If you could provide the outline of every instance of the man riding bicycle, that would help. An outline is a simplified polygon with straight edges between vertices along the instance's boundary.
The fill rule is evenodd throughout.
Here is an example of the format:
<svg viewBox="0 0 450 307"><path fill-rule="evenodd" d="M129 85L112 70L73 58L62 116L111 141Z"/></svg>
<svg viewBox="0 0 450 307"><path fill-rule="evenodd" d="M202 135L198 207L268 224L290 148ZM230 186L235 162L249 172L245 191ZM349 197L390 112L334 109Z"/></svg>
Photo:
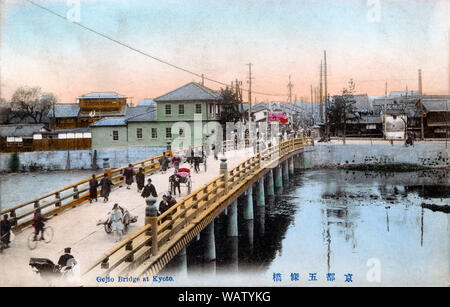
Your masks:
<svg viewBox="0 0 450 307"><path fill-rule="evenodd" d="M44 240L43 234L44 226L45 228L45 223L44 223L47 219L42 216L40 211L39 209L35 211L32 222L32 225L35 229L35 233L33 241L36 241L38 236L40 232L41 234L41 236L39 240Z"/></svg>

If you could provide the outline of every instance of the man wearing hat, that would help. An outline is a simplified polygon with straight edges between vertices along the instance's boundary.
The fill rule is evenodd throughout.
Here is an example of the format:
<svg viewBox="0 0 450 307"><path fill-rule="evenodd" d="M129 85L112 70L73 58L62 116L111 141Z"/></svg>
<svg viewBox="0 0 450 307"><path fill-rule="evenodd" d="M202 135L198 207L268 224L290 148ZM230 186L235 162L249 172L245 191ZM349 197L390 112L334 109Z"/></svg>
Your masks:
<svg viewBox="0 0 450 307"><path fill-rule="evenodd" d="M69 247L64 249L64 254L61 256L60 257L58 261L58 265L62 267L69 266L68 264L69 260L75 258L69 253L71 252L71 248ZM74 260L70 261L72 262Z"/></svg>

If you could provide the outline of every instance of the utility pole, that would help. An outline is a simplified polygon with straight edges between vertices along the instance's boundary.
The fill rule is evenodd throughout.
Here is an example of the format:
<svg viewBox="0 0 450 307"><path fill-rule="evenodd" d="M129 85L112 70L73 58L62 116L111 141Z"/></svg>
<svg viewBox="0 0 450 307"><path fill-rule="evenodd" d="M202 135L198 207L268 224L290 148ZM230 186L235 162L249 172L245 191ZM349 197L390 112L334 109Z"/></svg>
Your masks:
<svg viewBox="0 0 450 307"><path fill-rule="evenodd" d="M323 80L322 76L323 66L322 61L321 59L320 68L320 78L319 93L320 111L320 118L323 123Z"/></svg>
<svg viewBox="0 0 450 307"><path fill-rule="evenodd" d="M249 67L249 77L248 82L249 86L248 93L249 113L249 134L250 132L250 128L251 118L251 94L252 82L251 69L252 63L247 64ZM249 135L250 138L250 134Z"/></svg>
<svg viewBox="0 0 450 307"><path fill-rule="evenodd" d="M289 93L288 96L288 103L292 103L292 92L293 84L291 82L291 75L289 75L289 82L287 86L288 88Z"/></svg>
<svg viewBox="0 0 450 307"><path fill-rule="evenodd" d="M419 97L420 111L420 115L421 133L421 140L424 140L424 132L423 113L423 106L422 102L423 98L422 87L422 74L421 69L418 70L418 74L419 80L418 78L419 85L418 83L419 89Z"/></svg>
<svg viewBox="0 0 450 307"><path fill-rule="evenodd" d="M202 72L202 77L201 77L202 79L201 83L203 87L204 85L204 75Z"/></svg>
<svg viewBox="0 0 450 307"><path fill-rule="evenodd" d="M330 132L328 110L328 101L327 82L327 67L326 50L324 50L324 87L325 105L325 111L326 129L326 135L328 140L330 136L329 135Z"/></svg>
<svg viewBox="0 0 450 307"><path fill-rule="evenodd" d="M385 82L385 91L384 108L383 114L384 120L383 119L384 127L384 139L388 138L386 136L386 118L387 102L387 82Z"/></svg>

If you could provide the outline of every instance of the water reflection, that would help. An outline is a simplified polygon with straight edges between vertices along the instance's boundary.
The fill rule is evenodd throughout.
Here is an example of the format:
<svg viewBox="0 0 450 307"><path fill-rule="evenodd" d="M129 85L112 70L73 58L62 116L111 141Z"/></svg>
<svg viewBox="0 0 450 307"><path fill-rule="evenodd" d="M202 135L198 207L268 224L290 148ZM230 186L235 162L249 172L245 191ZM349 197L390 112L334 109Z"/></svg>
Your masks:
<svg viewBox="0 0 450 307"><path fill-rule="evenodd" d="M355 278L355 283L366 284L368 259L378 259L383 267L382 284L434 284L448 284L448 216L444 213L424 209L420 204L429 200L438 205L449 203L449 175L440 171L392 174L360 172L347 172L343 170L315 170L298 174L273 197L266 197L266 207L254 205L254 220L247 221L242 218L242 205L247 199L239 199L239 238L226 238L226 216L219 216L216 220L215 234L217 258L215 263L217 274L239 275L254 272L268 275L278 271L288 276L292 272L300 272L300 276L317 271L318 283L326 282L325 273L334 272L339 276L351 272ZM191 242L188 251L189 273L203 267L201 242ZM263 284L273 285L271 278L264 277Z"/></svg>

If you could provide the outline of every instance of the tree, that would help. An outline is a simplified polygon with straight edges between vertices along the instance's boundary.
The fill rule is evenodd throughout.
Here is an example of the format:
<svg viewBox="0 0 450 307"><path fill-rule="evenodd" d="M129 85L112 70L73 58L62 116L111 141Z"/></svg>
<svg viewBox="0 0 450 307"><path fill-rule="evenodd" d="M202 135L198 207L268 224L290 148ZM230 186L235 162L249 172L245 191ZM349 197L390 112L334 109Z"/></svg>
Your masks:
<svg viewBox="0 0 450 307"><path fill-rule="evenodd" d="M38 123L42 123L43 117L50 111L52 107L57 101L56 97L51 93L42 93L40 87L27 88L29 87L19 87L14 93L11 99L11 109L14 114L21 119L28 117L32 118L36 124Z"/></svg>
<svg viewBox="0 0 450 307"><path fill-rule="evenodd" d="M348 84L348 88L343 88L342 95L334 97L334 101L331 105L329 109L328 115L331 123L338 129L340 128L343 129L343 142L345 145L346 129L348 120L357 117L356 107L355 106L356 101L354 97L355 88L355 84L352 78Z"/></svg>
<svg viewBox="0 0 450 307"><path fill-rule="evenodd" d="M16 152L12 154L9 161L9 165L8 165L11 170L11 171L16 172L20 167L20 160L18 155Z"/></svg>
<svg viewBox="0 0 450 307"><path fill-rule="evenodd" d="M241 103L236 93L227 88L221 90L221 103L223 108L221 114L220 122L224 128L227 122L231 122L235 123L241 119L241 114L239 111L239 106Z"/></svg>

